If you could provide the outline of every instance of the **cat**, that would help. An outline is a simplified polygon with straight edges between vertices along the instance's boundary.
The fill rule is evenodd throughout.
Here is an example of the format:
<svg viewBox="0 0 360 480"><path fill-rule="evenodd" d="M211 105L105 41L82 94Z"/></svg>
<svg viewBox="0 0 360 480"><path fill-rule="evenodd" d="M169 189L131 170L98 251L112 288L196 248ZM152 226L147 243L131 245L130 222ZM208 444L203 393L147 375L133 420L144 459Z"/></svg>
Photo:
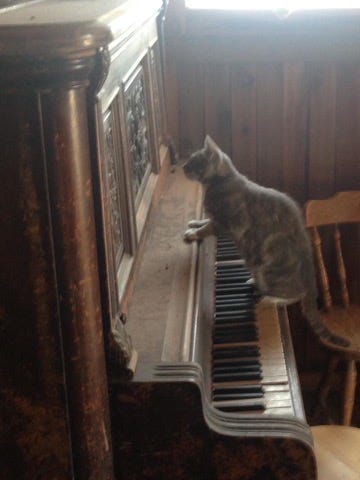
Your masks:
<svg viewBox="0 0 360 480"><path fill-rule="evenodd" d="M251 273L257 289L261 295L280 305L289 305L300 301L304 315L315 333L326 343L346 346L350 343L344 338L333 334L324 324L319 315L317 305L317 286L311 245L300 208L290 197L279 191L259 185L238 172L228 156L223 152L211 138L207 135L202 149L195 152L183 166L185 176L202 183L204 190L204 207L209 219L190 221L184 235L184 240L188 242L200 240L209 235L224 233L231 236Z"/></svg>

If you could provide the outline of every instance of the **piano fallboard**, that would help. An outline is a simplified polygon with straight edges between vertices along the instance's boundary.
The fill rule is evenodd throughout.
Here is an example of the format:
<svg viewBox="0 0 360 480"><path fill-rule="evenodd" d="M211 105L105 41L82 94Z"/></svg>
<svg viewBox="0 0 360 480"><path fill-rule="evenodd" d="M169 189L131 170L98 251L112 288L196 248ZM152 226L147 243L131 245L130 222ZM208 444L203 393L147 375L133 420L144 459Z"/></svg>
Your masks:
<svg viewBox="0 0 360 480"><path fill-rule="evenodd" d="M243 299L245 308L242 312L237 297L227 291L224 296L217 294L222 287L218 272L225 277L225 285L234 286L239 278L246 281L249 275L238 258L217 259L216 239L210 236L199 245L184 245L180 236L187 223L199 210L198 193L178 169L170 178L148 233L143 259L128 316L128 328L139 356L137 368L131 381L113 378L111 382L112 423L115 455L124 479L244 480L251 479L307 480L317 478L310 431L305 419L286 311L261 302L254 303L250 286ZM173 270L172 291L180 308L178 312L172 303L164 310L166 288L155 288L159 277L153 276L155 264L161 271L165 254L167 270ZM163 245L171 245L172 254L162 251L156 263L156 242L163 238ZM161 341L151 339L152 328L160 332ZM188 272L188 281L176 279L178 272ZM166 224L175 209L174 225ZM135 334L141 332L142 342ZM236 321L244 325L237 329Z"/></svg>

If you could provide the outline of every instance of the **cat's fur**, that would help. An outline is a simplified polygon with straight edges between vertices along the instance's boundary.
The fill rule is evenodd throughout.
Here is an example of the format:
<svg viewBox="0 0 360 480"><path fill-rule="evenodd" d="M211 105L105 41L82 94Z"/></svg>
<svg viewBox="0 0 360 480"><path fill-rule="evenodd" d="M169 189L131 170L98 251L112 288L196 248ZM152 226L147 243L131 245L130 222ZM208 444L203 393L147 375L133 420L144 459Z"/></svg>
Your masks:
<svg viewBox="0 0 360 480"><path fill-rule="evenodd" d="M317 290L311 246L300 209L292 199L279 191L261 186L251 181L237 171L229 158L208 135L204 144L204 148L194 153L183 167L186 176L203 184L205 192L204 206L209 218L203 221L193 221L188 223L191 228L184 233L184 240L189 241L199 240L210 234L226 233L231 235L254 278L256 284L261 294L278 303L287 305L300 301L305 316L314 331L323 341L345 346L349 344L347 340L330 332L322 322L317 309Z"/></svg>

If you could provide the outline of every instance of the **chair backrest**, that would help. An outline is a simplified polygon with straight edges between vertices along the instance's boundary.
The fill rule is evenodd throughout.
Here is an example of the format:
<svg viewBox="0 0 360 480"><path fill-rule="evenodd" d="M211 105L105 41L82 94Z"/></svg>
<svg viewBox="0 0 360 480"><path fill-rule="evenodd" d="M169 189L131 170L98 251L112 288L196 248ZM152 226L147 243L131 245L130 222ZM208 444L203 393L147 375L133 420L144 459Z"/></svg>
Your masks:
<svg viewBox="0 0 360 480"><path fill-rule="evenodd" d="M340 192L327 199L319 200L311 200L306 203L305 208L305 218L306 224L310 232L314 247L315 258L318 268L320 287L322 294L325 309L330 309L333 303L330 291L329 277L325 265L321 238L317 227L331 225L332 227L335 246L337 269L340 283L342 303L345 307L349 307L349 296L346 278L346 273L341 244L341 234L339 229L339 225L349 223L355 223L360 222L360 191L350 191L346 192Z"/></svg>

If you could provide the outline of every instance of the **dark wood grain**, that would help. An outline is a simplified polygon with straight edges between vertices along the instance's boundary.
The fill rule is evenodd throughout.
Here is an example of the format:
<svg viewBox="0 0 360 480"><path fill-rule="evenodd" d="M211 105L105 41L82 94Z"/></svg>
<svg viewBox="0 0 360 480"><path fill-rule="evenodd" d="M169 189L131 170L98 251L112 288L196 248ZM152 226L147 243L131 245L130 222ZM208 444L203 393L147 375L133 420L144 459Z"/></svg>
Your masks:
<svg viewBox="0 0 360 480"><path fill-rule="evenodd" d="M79 128L79 124L86 125L86 90L79 88L75 90L61 90L42 95L41 104L49 180L49 190L50 206L54 235L54 250L59 296L60 319L63 343L66 379L75 474L78 478L111 478L110 436L107 422L108 410L104 353L101 318L101 304L100 300L91 176L87 129Z"/></svg>
<svg viewBox="0 0 360 480"><path fill-rule="evenodd" d="M284 191L290 193L301 205L305 199L306 170L308 142L307 132L308 124L308 82L304 62L297 63L288 63L284 65L284 110L283 129L284 133L283 138L283 160L282 164L283 186Z"/></svg>
<svg viewBox="0 0 360 480"><path fill-rule="evenodd" d="M257 65L257 98L256 102L257 108L257 181L265 186L282 189L283 185L282 158L282 148L284 131L283 128L283 69L281 64L274 63L265 63Z"/></svg>
<svg viewBox="0 0 360 480"><path fill-rule="evenodd" d="M309 135L308 198L319 198L329 196L334 190L335 180L334 176L335 172L335 116L336 94L336 68L334 64L311 65L310 71L310 98L309 113L310 117L309 124Z"/></svg>
<svg viewBox="0 0 360 480"><path fill-rule="evenodd" d="M204 126L204 106L205 100L204 87L204 73L202 64L191 64L185 63L179 67L183 73L179 83L180 95L182 101L179 112L180 142L182 146L182 154L186 155L191 153L198 148L202 147L205 133Z"/></svg>
<svg viewBox="0 0 360 480"><path fill-rule="evenodd" d="M352 64L344 63L339 63L337 68L336 79L336 109L335 142L335 191L354 189L359 189L360 165L359 159L360 157L360 68L359 63Z"/></svg>
<svg viewBox="0 0 360 480"><path fill-rule="evenodd" d="M275 480L287 480L291 478L298 480L312 480L316 478L314 460L311 450L303 443L291 439L251 437L241 439L209 430L203 417L200 392L194 383L183 382L161 382L147 383L135 382L131 384L114 386L112 393L112 402L120 407L114 410L113 420L115 442L119 451L115 453L116 469L121 480L154 480L160 478L172 478L178 480L236 480L251 480L257 478L271 478Z"/></svg>
<svg viewBox="0 0 360 480"><path fill-rule="evenodd" d="M230 73L229 66L218 63L210 63L205 66L204 77L205 103L205 133L209 134L219 142L219 146L230 155L232 154L231 135L231 117L230 94Z"/></svg>
<svg viewBox="0 0 360 480"><path fill-rule="evenodd" d="M2 432L1 441L0 477L30 480L34 478L56 478L66 480L72 475L70 446L68 442L68 430L64 379L62 365L62 354L56 291L56 274L53 262L50 218L48 214L46 181L41 141L41 127L37 116L38 98L37 93L27 94L18 92L1 98L0 109L2 140L2 157L0 168L3 185L0 197L0 211L2 226L0 238L0 319L1 323L0 338L2 346L0 354L1 383L0 400L0 427Z"/></svg>
<svg viewBox="0 0 360 480"><path fill-rule="evenodd" d="M235 165L240 171L251 179L255 179L257 175L257 161L256 157L257 151L257 122L256 99L256 65L251 64L236 64L231 66L231 106L232 118L231 122L232 134L232 159Z"/></svg>

